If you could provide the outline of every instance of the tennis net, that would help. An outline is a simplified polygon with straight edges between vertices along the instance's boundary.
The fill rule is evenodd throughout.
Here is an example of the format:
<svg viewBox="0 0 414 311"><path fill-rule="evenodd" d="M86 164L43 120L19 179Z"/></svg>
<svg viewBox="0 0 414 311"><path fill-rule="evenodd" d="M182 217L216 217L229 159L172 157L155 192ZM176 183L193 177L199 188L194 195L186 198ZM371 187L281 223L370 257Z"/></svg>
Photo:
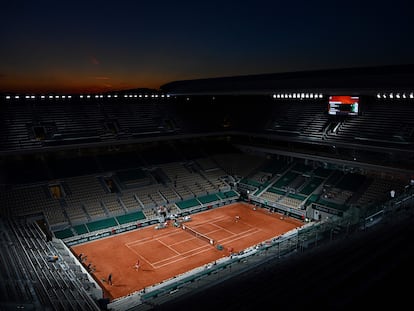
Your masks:
<svg viewBox="0 0 414 311"><path fill-rule="evenodd" d="M182 225L182 229L196 237L205 241L212 245L215 245L215 243L214 239L211 238L201 233L200 233L193 229L185 225Z"/></svg>

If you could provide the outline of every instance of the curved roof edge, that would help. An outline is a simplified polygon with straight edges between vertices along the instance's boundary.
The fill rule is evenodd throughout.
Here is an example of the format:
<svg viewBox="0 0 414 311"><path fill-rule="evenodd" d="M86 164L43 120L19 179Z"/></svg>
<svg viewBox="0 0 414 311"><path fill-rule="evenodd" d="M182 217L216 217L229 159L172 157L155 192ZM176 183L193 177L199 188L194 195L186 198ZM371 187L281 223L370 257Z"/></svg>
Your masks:
<svg viewBox="0 0 414 311"><path fill-rule="evenodd" d="M183 80L175 81L162 85L159 89L172 95L199 95L222 94L234 94L238 95L249 94L269 94L280 91L291 91L295 90L314 91L331 91L336 92L347 91L351 91L364 94L368 94L384 90L414 90L414 64L400 64L394 65L332 69L275 73L222 77L188 80Z"/></svg>

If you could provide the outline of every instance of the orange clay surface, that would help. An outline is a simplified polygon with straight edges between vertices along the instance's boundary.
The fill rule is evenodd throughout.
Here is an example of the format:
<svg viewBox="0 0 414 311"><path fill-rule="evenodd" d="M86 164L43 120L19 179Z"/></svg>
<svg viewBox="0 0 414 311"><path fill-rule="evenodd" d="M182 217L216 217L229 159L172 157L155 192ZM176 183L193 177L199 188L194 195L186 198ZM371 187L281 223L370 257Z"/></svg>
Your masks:
<svg viewBox="0 0 414 311"><path fill-rule="evenodd" d="M292 229L302 226L303 222L293 218L284 217L277 213L271 213L266 209L258 208L246 203L235 203L230 205L217 208L191 215L191 220L182 224L215 240L215 246L187 232L181 228L173 226L172 220L167 227L162 229L155 229L155 225L132 231L115 235L99 240L79 245L73 246L72 249L76 255L81 253L86 256L85 265L91 264L94 269L93 275L96 281L103 287L106 297L113 299L125 296L129 294L160 282L229 255L229 249L235 253L280 235ZM106 281L110 273L112 273L112 286ZM140 265L138 269L134 268L138 259ZM223 246L222 250L216 249L218 244Z"/></svg>

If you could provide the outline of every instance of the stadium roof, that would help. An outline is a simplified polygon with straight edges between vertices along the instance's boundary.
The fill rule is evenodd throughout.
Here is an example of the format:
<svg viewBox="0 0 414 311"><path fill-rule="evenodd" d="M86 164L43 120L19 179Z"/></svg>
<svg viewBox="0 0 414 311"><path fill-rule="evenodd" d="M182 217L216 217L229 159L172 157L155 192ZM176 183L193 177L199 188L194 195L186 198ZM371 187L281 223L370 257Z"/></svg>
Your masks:
<svg viewBox="0 0 414 311"><path fill-rule="evenodd" d="M374 94L380 91L403 91L407 90L412 91L414 87L414 64L408 64L406 65L395 65L372 67L362 67L335 69L306 71L266 74L235 76L188 80L183 80L171 82L161 86L161 90L171 95L208 95L231 94L235 95L252 94L270 94L283 91L310 91L328 93Z"/></svg>

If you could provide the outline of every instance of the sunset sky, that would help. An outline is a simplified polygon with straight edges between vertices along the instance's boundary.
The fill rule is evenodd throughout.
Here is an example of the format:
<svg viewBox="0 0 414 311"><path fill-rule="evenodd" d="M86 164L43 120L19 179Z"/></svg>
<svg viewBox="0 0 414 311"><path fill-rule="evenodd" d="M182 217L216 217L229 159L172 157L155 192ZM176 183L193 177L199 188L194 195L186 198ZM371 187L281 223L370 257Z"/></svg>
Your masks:
<svg viewBox="0 0 414 311"><path fill-rule="evenodd" d="M162 84L177 80L226 76L362 66L414 63L413 14L409 7L410 1L395 0L391 2L371 1L261 1L136 1L132 0L102 1L89 0L55 1L14 0L2 3L0 23L0 92L18 92L31 93L64 92L68 93L97 92L145 87L158 89Z"/></svg>

